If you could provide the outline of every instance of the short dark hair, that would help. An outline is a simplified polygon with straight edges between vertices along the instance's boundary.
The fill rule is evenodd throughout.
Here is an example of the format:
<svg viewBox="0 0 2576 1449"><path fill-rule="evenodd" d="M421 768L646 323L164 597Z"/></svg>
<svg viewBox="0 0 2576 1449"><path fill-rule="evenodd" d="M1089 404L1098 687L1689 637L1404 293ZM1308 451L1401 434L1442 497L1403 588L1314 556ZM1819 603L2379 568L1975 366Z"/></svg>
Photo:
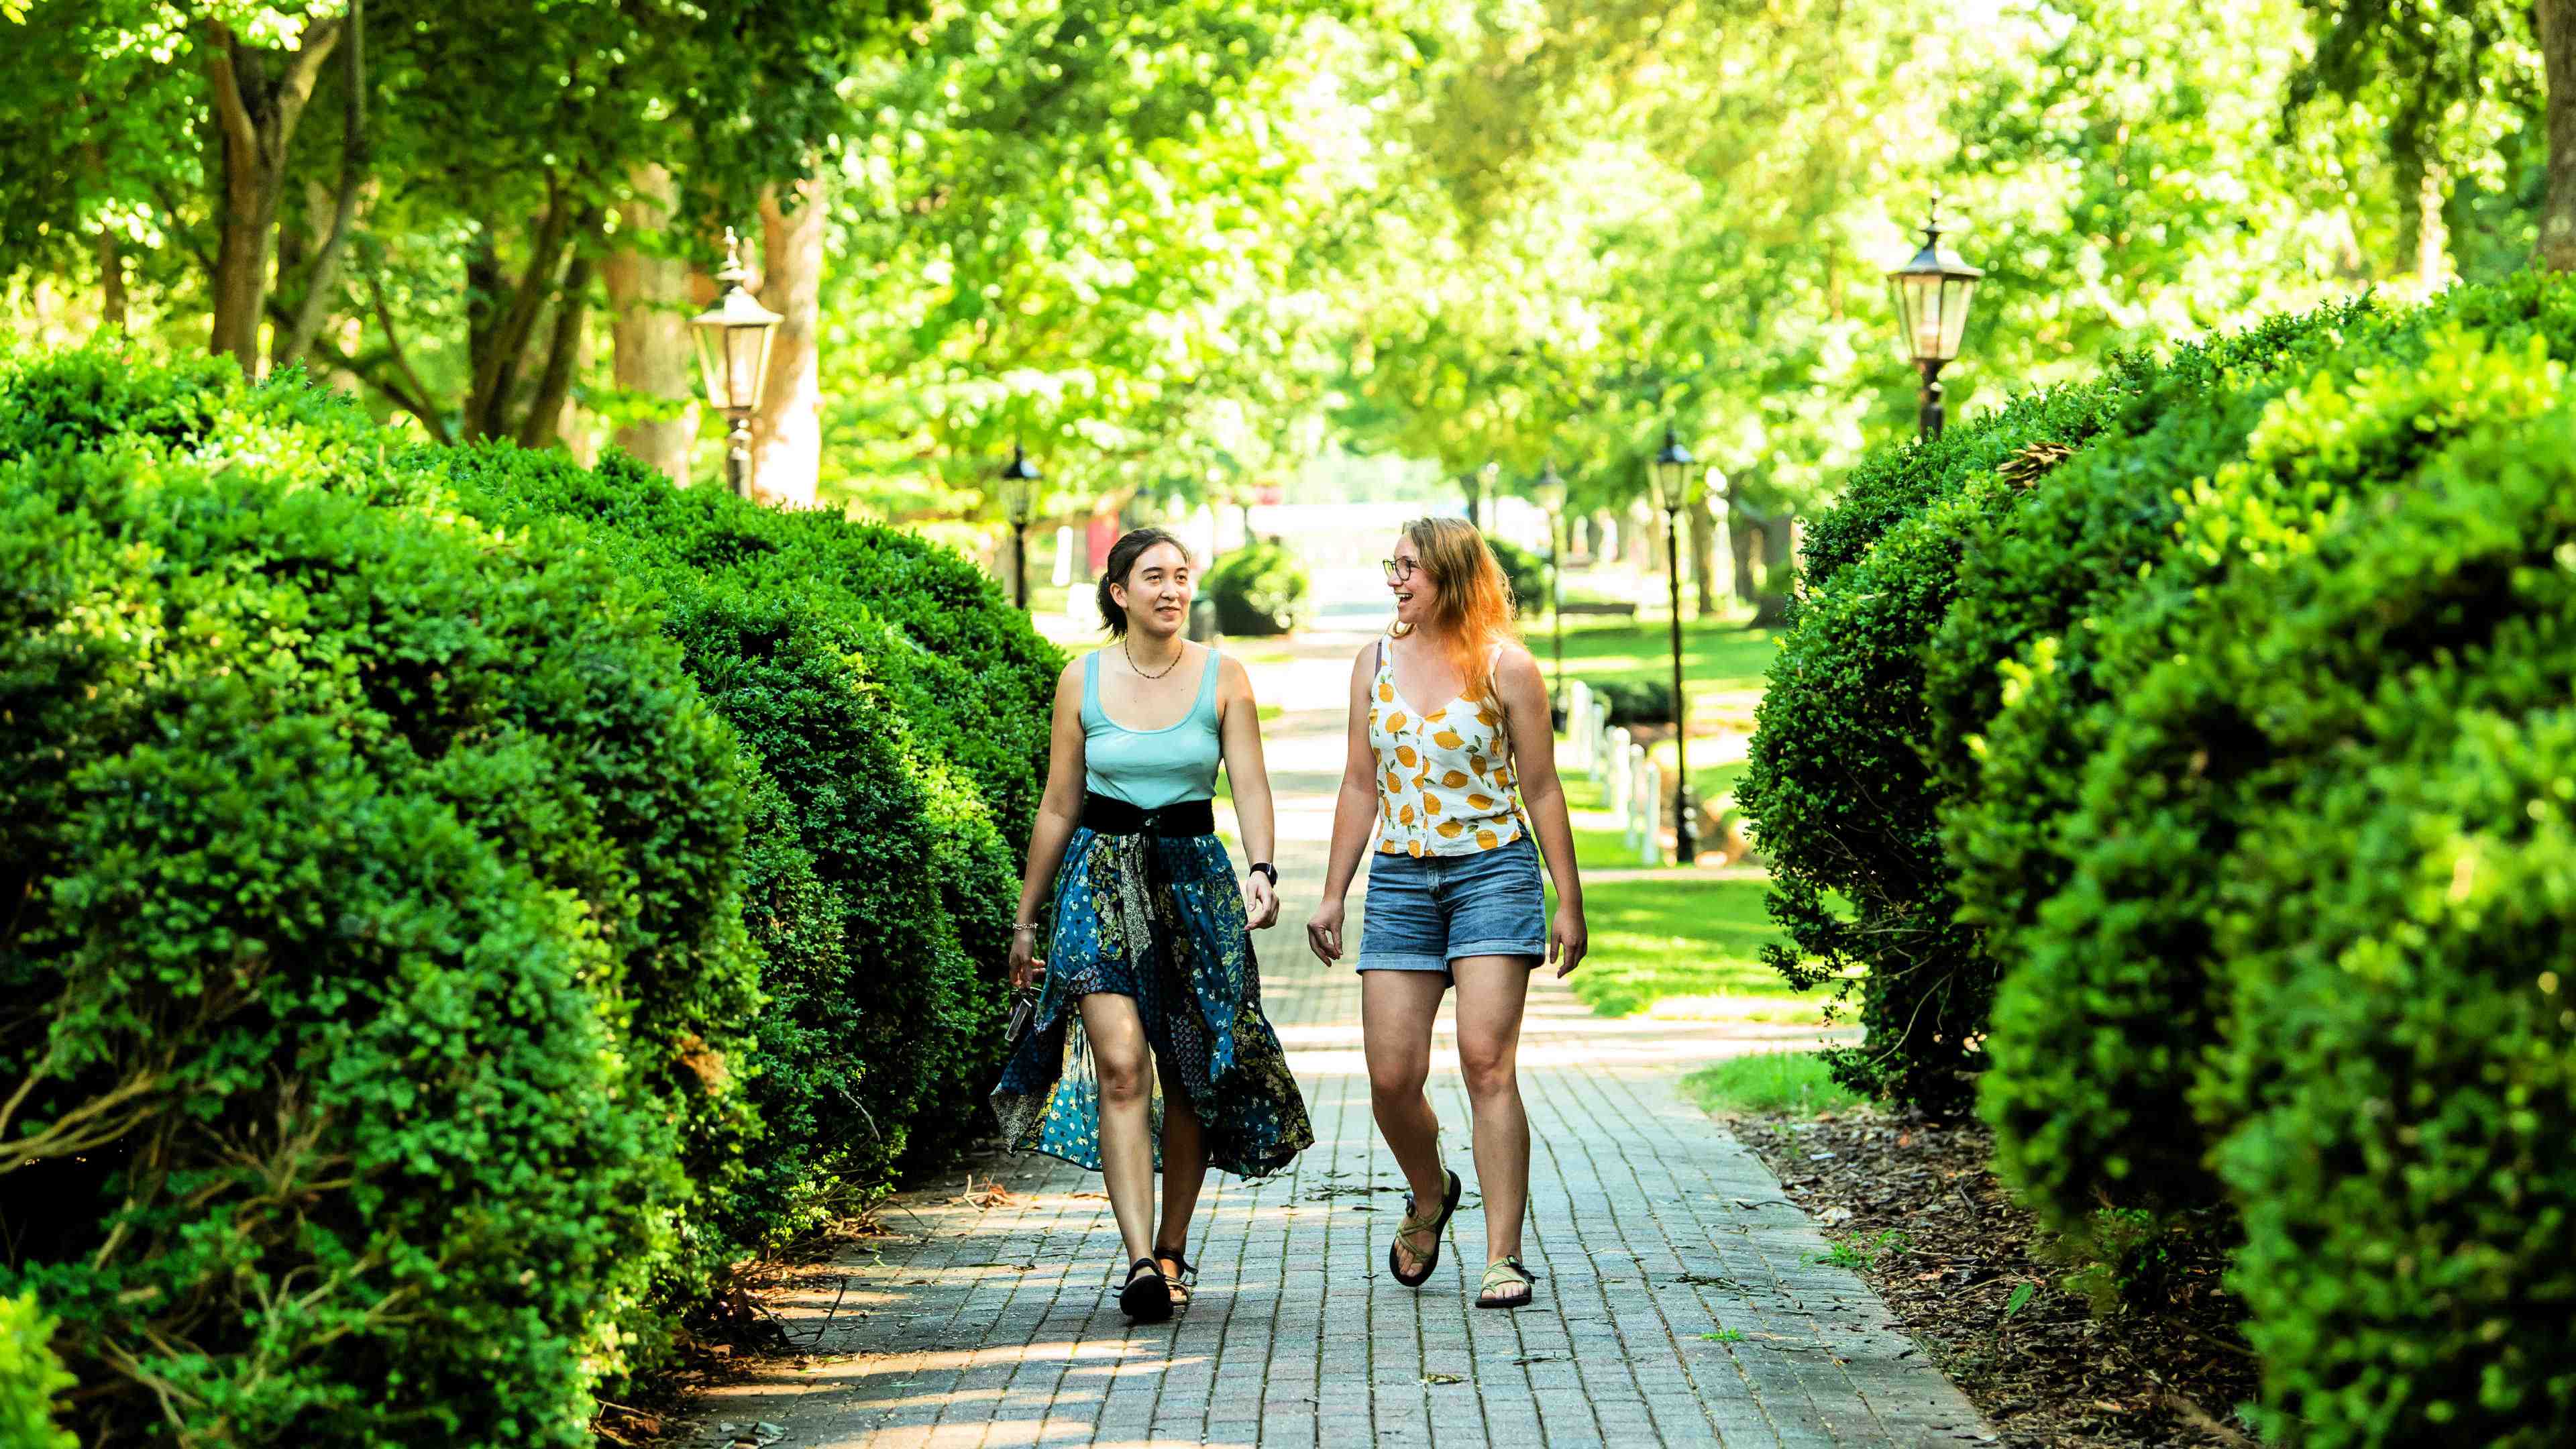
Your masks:
<svg viewBox="0 0 2576 1449"><path fill-rule="evenodd" d="M1146 527L1131 531L1119 538L1109 552L1103 574L1097 586L1097 600L1104 623L1112 637L1122 637L1128 630L1127 614L1113 599L1112 588L1125 586L1140 556L1159 544L1171 544L1187 558L1189 549L1174 533L1160 527Z"/></svg>

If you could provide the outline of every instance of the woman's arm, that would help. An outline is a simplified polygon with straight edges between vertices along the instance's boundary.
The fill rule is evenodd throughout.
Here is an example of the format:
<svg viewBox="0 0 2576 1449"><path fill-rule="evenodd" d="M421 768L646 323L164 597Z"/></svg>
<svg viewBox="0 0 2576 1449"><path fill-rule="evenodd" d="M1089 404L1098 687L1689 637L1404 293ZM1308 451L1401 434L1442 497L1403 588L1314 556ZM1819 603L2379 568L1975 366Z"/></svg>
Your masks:
<svg viewBox="0 0 2576 1449"><path fill-rule="evenodd" d="M1515 773L1543 857L1557 893L1558 905L1550 936L1550 962L1557 964L1560 977L1574 970L1588 950L1588 937L1569 814L1553 754L1555 736L1551 707L1539 668L1527 650L1507 647L1499 664L1497 684L1505 709Z"/></svg>
<svg viewBox="0 0 2576 1449"><path fill-rule="evenodd" d="M1246 668L1233 658L1220 654L1220 740L1240 835L1250 863L1261 862L1276 864L1272 853L1276 844L1274 803L1264 757L1257 705ZM1247 872L1244 885L1248 925L1254 929L1264 929L1276 922L1280 903L1268 878Z"/></svg>
<svg viewBox="0 0 2576 1449"><path fill-rule="evenodd" d="M1011 984L1015 988L1030 984L1043 974L1043 964L1034 954L1039 914L1049 897L1067 842L1078 824L1085 779L1085 735L1081 717L1083 663L1078 659L1067 666L1058 678L1052 713L1050 758L1045 787L1033 827L1011 952Z"/></svg>
<svg viewBox="0 0 2576 1449"><path fill-rule="evenodd" d="M1370 741L1368 688L1375 675L1374 644L1363 648L1355 660L1348 701L1346 769L1336 800L1327 875L1321 903L1307 927L1311 949L1325 962L1337 961L1341 956L1345 898L1376 824L1378 804L1375 751Z"/></svg>

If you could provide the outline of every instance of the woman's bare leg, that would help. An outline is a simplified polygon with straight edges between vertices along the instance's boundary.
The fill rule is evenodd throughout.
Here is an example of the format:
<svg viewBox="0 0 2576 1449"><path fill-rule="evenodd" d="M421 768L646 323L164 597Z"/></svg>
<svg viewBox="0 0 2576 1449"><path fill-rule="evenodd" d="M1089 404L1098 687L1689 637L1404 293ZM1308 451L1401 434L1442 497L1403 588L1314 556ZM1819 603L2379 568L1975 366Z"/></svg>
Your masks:
<svg viewBox="0 0 2576 1449"><path fill-rule="evenodd" d="M1375 1119L1412 1192L1417 1210L1431 1215L1445 1199L1447 1183L1438 1148L1439 1121L1425 1093L1434 1020L1448 983L1440 973L1391 970L1362 971L1364 1052L1370 1076ZM1406 1238L1397 1245L1408 1274L1429 1257L1435 1246L1431 1240Z"/></svg>
<svg viewBox="0 0 2576 1449"><path fill-rule="evenodd" d="M1530 972L1525 958L1511 956L1464 958L1452 964L1458 982L1457 1041L1462 1074L1472 1108L1474 1153L1488 1238L1489 1263L1520 1255L1522 1227L1527 1205L1531 1142L1529 1124L1517 1080L1517 1055Z"/></svg>
<svg viewBox="0 0 2576 1449"><path fill-rule="evenodd" d="M1079 998L1084 1027L1099 1087L1099 1144L1103 1180L1122 1236L1127 1264L1151 1256L1155 1203L1149 1084L1150 1052L1136 1004L1130 997L1095 991Z"/></svg>
<svg viewBox="0 0 2576 1449"><path fill-rule="evenodd" d="M1186 1249L1195 1208L1203 1187L1207 1161L1204 1131L1184 1085L1171 1074L1166 1064L1157 1063L1163 1068L1164 1127L1162 1141L1163 1180L1161 1225L1154 1239L1158 1255L1173 1249Z"/></svg>

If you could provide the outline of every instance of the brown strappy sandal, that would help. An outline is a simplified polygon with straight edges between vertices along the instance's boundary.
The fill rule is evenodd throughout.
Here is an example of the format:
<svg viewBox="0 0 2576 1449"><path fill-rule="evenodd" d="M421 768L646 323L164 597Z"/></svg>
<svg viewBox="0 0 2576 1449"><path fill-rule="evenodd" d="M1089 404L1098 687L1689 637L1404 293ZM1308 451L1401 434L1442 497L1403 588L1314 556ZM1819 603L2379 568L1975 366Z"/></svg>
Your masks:
<svg viewBox="0 0 2576 1449"><path fill-rule="evenodd" d="M1476 1307L1488 1309L1515 1309L1529 1305L1533 1301L1537 1277L1515 1256L1508 1256L1490 1264L1483 1276ZM1522 1290L1517 1296L1500 1296L1499 1290L1507 1290L1515 1287Z"/></svg>
<svg viewBox="0 0 2576 1449"><path fill-rule="evenodd" d="M1154 1254L1158 1269L1167 1261L1172 1267L1164 1273L1175 1309L1187 1307L1193 1296L1198 1269L1186 1259L1181 1250L1156 1247Z"/></svg>
<svg viewBox="0 0 2576 1449"><path fill-rule="evenodd" d="M1455 1172L1443 1169L1448 1183L1437 1217L1426 1218L1419 1215L1417 1206L1409 1194L1406 1200L1406 1210L1388 1250L1388 1271L1405 1287L1418 1287L1432 1276L1439 1262L1442 1237L1463 1196L1463 1183ZM1430 1250L1415 1272L1408 1276L1401 1266L1399 1251L1406 1236L1426 1229L1433 1235Z"/></svg>

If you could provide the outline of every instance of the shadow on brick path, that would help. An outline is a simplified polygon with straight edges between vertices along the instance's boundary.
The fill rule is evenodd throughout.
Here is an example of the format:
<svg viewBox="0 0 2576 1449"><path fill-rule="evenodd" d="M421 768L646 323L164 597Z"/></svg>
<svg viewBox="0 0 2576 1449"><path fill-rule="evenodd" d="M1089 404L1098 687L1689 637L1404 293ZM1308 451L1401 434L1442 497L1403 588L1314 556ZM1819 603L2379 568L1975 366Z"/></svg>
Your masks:
<svg viewBox="0 0 2576 1449"><path fill-rule="evenodd" d="M731 1444L723 1423L794 1449L1069 1445L1388 1446L1722 1445L1734 1449L1993 1443L1995 1436L1854 1275L1818 1261L1827 1244L1759 1161L1676 1090L1683 1072L1721 1056L1813 1040L1813 1028L1596 1019L1548 972L1537 974L1524 1040L1521 1077L1536 1140L1526 1258L1543 1278L1533 1307L1509 1313L1473 1309L1484 1240L1446 1011L1441 1020L1432 1089L1452 1164L1470 1184L1437 1275L1419 1291L1397 1286L1382 1265L1402 1204L1402 1178L1374 1133L1360 1048L1356 977L1307 953L1301 925L1317 893L1341 760L1341 707L1355 637L1317 639L1255 674L1258 693L1290 708L1267 732L1280 815L1286 911L1260 939L1265 1001L1308 1096L1318 1143L1288 1171L1258 1184L1213 1175L1194 1229L1197 1299L1171 1324L1130 1328L1114 1304L1122 1249L1097 1177L1042 1157L964 1164L942 1187L899 1195L881 1217L894 1236L863 1241L772 1300L805 1352L803 1368L781 1360L708 1397L691 1444ZM1007 1199L981 1208L961 1193L967 1170L998 1174Z"/></svg>

